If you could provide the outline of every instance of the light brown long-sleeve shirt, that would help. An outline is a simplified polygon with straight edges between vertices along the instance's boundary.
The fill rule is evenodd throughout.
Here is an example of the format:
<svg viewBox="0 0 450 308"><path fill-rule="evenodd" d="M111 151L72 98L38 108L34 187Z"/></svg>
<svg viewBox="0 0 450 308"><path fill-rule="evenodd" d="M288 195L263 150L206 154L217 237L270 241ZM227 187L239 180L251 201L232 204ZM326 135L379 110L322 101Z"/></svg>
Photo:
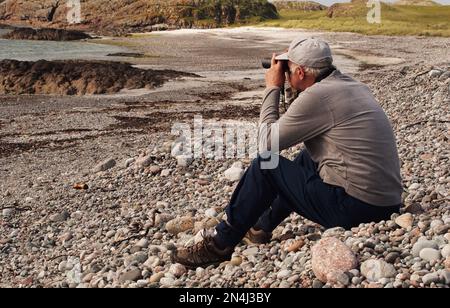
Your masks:
<svg viewBox="0 0 450 308"><path fill-rule="evenodd" d="M367 86L336 70L327 78L304 91L280 119L279 108L280 89L276 87L267 89L263 100L260 118L260 123L268 124L269 128L264 134L270 147L271 125L276 122L279 126L279 151L303 142L312 158L319 166L318 172L325 183L344 188L349 195L372 205L379 206L392 206L401 204L402 186L400 171L400 164L396 142L392 127L385 113L372 94Z"/></svg>

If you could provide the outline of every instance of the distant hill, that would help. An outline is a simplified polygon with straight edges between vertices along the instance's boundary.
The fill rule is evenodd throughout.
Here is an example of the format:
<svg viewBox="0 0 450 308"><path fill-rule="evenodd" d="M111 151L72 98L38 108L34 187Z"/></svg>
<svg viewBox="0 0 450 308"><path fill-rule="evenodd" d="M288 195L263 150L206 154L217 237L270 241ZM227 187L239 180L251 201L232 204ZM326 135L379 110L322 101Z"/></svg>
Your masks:
<svg viewBox="0 0 450 308"><path fill-rule="evenodd" d="M290 10L311 11L315 11L326 10L327 6L321 4L313 1L291 0L274 0L270 1L272 3L276 6L277 10L285 10L289 9Z"/></svg>
<svg viewBox="0 0 450 308"><path fill-rule="evenodd" d="M366 16L368 11L366 4L368 2L364 0L353 0L349 3L336 3L329 7L327 14L327 16L331 18L344 17ZM389 9L390 7L389 5L381 2L382 9Z"/></svg>
<svg viewBox="0 0 450 308"><path fill-rule="evenodd" d="M95 32L128 32L133 31L137 32L151 30L153 25L166 24L171 27L185 28L196 27L207 28L246 22L277 18L278 16L275 6L266 0L81 0L82 24L74 27L83 30L91 30ZM42 27L68 27L67 16L68 10L65 0L0 0L0 23L25 24Z"/></svg>
<svg viewBox="0 0 450 308"><path fill-rule="evenodd" d="M423 6L438 6L442 5L438 3L431 0L399 0L394 3L396 5L406 5Z"/></svg>
<svg viewBox="0 0 450 308"><path fill-rule="evenodd" d="M372 35L376 34L385 35L408 35L441 36L450 37L450 5L431 5L425 6L413 5L398 5L381 2L381 23L370 23L367 15L371 13L367 7L367 0L354 0L349 3L337 3L332 5L328 10L312 11L308 11L281 9L279 11L280 18L276 20L266 21L258 25L264 26L290 28L297 28L334 31L354 32ZM410 4L419 0L407 1Z"/></svg>

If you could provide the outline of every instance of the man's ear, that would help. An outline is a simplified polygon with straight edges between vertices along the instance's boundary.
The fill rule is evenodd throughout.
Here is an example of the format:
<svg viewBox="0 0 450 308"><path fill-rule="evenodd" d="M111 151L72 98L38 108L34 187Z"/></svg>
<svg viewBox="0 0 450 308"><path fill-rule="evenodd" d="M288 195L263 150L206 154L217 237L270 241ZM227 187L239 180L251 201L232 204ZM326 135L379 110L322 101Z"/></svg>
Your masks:
<svg viewBox="0 0 450 308"><path fill-rule="evenodd" d="M304 80L305 78L305 73L303 67L300 66L298 70L297 69L299 76L299 80Z"/></svg>

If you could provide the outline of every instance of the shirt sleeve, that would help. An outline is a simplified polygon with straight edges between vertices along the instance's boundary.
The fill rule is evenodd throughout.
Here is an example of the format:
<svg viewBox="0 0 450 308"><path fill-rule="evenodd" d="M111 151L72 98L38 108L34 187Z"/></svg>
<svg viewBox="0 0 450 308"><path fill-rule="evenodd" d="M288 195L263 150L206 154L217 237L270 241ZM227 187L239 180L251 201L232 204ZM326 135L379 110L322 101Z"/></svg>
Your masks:
<svg viewBox="0 0 450 308"><path fill-rule="evenodd" d="M259 144L260 152L276 150L281 151L295 145L309 140L331 129L334 125L334 120L331 112L325 101L323 101L315 94L308 91L303 92L299 96L291 105L286 113L280 118L279 110L280 88L275 87L266 89L263 100L260 117ZM278 150L277 147L272 138L278 138ZM272 143L274 148L272 150Z"/></svg>

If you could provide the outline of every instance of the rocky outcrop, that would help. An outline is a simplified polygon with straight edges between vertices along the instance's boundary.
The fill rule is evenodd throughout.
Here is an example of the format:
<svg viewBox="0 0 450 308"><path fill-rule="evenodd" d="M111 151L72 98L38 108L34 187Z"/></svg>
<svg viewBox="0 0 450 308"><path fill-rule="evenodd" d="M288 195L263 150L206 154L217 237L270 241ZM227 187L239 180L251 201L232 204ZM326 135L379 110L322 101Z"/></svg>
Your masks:
<svg viewBox="0 0 450 308"><path fill-rule="evenodd" d="M327 16L330 18L345 17L363 17L367 16L368 11L367 4L367 0L353 0L349 3L336 3L332 5L328 8ZM381 10L391 11L394 9L388 4L381 2Z"/></svg>
<svg viewBox="0 0 450 308"><path fill-rule="evenodd" d="M89 30L101 33L121 33L153 30L153 26L163 24L169 27L187 28L194 27L214 27L244 22L248 20L257 18L261 19L277 17L277 11L274 5L265 0L138 0L134 1L124 0L86 0L81 2L81 24L73 25L68 24L67 15L70 9L66 5L66 1L50 0L31 0L27 1L7 0L0 3L0 23L15 23L30 24L42 27L70 27L81 30Z"/></svg>
<svg viewBox="0 0 450 308"><path fill-rule="evenodd" d="M132 67L129 63L94 61L49 61L41 60L36 62L9 60L4 60L0 62L0 94L10 94L14 95L23 94L48 94L71 95L98 94L105 94L116 93L124 89L154 88L160 86L165 82L171 79L184 76L195 76L192 74L167 70L155 71L157 70L144 70Z"/></svg>
<svg viewBox="0 0 450 308"><path fill-rule="evenodd" d="M1 37L5 39L22 40L37 40L60 41L70 41L87 39L91 39L91 36L80 31L59 29L52 29L46 28L42 29L24 28L15 28L14 30Z"/></svg>
<svg viewBox="0 0 450 308"><path fill-rule="evenodd" d="M319 3L313 1L291 0L272 0L271 2L274 4L278 11L279 10L289 10L310 11L317 11L326 10L327 8L326 6Z"/></svg>

